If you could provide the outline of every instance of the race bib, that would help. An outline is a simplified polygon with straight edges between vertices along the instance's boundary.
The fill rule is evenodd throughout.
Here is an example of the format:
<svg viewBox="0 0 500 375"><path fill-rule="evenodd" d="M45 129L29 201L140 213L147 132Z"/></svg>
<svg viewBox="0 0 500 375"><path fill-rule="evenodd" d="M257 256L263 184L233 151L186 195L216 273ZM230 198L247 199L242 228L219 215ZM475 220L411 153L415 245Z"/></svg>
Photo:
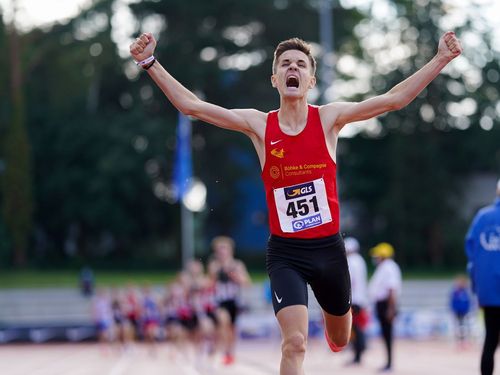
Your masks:
<svg viewBox="0 0 500 375"><path fill-rule="evenodd" d="M274 189L274 194L281 230L284 232L297 232L321 225L332 221L331 213L328 202L324 180L321 178L312 181L292 186Z"/></svg>

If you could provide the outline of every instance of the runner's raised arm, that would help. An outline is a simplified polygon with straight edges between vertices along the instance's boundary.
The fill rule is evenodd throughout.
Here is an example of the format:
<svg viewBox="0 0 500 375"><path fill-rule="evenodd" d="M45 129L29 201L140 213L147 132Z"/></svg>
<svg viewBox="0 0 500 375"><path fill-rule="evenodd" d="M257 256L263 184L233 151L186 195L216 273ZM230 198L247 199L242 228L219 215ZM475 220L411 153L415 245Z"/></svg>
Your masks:
<svg viewBox="0 0 500 375"><path fill-rule="evenodd" d="M255 132L256 126L251 119L259 118L263 119L264 124L266 114L253 109L227 109L201 100L179 82L155 59L154 54L157 42L151 33L142 33L130 46L130 52L135 61L144 69L148 72L151 77L163 92L169 100L178 110L186 115L192 116L201 120L223 128L240 131L250 135Z"/></svg>
<svg viewBox="0 0 500 375"><path fill-rule="evenodd" d="M332 124L338 132L348 123L369 119L387 112L400 109L412 102L421 91L428 86L431 81L436 78L445 66L462 52L462 48L460 42L454 32L448 31L440 39L436 55L424 66L412 75L394 87L386 93L363 101L358 103L341 103L337 102L328 104L321 108L321 112L322 120L326 120L326 124Z"/></svg>

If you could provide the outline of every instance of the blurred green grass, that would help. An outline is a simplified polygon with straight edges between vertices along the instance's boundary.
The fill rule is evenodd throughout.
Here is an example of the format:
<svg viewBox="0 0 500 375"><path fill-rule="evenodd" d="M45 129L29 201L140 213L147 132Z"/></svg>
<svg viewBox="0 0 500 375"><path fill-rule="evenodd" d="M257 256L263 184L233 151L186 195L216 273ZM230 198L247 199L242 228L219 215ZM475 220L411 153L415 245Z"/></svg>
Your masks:
<svg viewBox="0 0 500 375"><path fill-rule="evenodd" d="M0 289L27 288L52 288L57 287L66 288L79 286L79 271L73 271L67 270L57 271L21 270L23 271L0 270ZM171 271L108 271L94 270L94 275L97 287L123 287L130 283L137 285L145 285L149 284L160 285L170 282L175 278L176 273ZM262 272L251 273L252 280L255 282L261 282L267 279L267 275Z"/></svg>
<svg viewBox="0 0 500 375"><path fill-rule="evenodd" d="M38 271L30 270L28 271L2 271L0 274L0 288L4 289L17 288L38 288L67 287L78 287L79 283L79 271ZM150 284L162 284L171 281L176 275L172 272L161 272L155 271L151 272L111 271L94 271L96 286L109 286L113 287L120 286L124 286L130 283L141 285Z"/></svg>
<svg viewBox="0 0 500 375"><path fill-rule="evenodd" d="M58 288L79 287L79 271L73 270L24 270L20 271L4 270L0 270L0 289L29 288ZM170 271L118 271L94 270L94 274L97 287L123 287L130 283L141 286L146 285L162 285L170 282L176 277L176 272ZM407 271L403 270L403 276L405 280L428 280L432 279L451 280L461 271L447 270L415 270ZM269 280L265 272L257 271L259 272L251 272L252 281L257 283Z"/></svg>

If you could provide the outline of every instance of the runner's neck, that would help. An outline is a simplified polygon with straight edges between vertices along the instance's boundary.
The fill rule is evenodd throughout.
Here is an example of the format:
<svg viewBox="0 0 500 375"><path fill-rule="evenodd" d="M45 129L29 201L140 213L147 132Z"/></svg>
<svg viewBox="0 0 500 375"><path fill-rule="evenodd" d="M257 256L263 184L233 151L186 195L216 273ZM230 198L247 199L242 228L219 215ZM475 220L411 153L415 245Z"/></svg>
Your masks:
<svg viewBox="0 0 500 375"><path fill-rule="evenodd" d="M295 135L301 132L305 127L307 122L308 116L308 105L306 101L296 101L292 102L282 102L282 105L279 110L278 115L279 125L282 131L286 134L291 135Z"/></svg>

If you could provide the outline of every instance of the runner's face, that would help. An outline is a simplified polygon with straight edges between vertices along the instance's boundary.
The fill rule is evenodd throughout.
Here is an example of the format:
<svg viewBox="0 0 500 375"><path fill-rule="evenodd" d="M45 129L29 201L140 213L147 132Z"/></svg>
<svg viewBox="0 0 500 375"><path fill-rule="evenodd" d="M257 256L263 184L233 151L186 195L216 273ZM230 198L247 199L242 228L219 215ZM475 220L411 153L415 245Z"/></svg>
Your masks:
<svg viewBox="0 0 500 375"><path fill-rule="evenodd" d="M308 90L314 87L316 80L311 71L311 64L306 54L298 50L287 50L280 56L276 65L276 72L271 76L272 85L277 89L281 96L295 98L303 97L307 94Z"/></svg>
<svg viewBox="0 0 500 375"><path fill-rule="evenodd" d="M215 251L216 256L219 260L223 262L231 259L232 257L232 250L231 246L227 243L226 242L222 242L218 244L217 245Z"/></svg>
<svg viewBox="0 0 500 375"><path fill-rule="evenodd" d="M188 272L192 275L199 275L203 273L203 267L201 263L197 261L193 260L188 263Z"/></svg>

